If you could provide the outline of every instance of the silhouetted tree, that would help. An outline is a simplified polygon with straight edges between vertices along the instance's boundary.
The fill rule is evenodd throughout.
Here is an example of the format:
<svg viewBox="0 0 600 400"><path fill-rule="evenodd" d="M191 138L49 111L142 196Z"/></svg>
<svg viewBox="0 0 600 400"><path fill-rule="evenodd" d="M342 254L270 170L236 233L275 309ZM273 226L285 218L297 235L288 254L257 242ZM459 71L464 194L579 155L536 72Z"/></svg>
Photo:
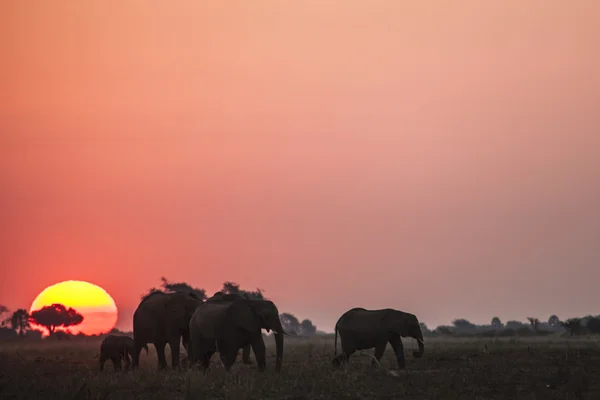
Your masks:
<svg viewBox="0 0 600 400"><path fill-rule="evenodd" d="M511 329L516 330L527 326L527 325L520 321L512 320L510 320L505 323L505 329Z"/></svg>
<svg viewBox="0 0 600 400"><path fill-rule="evenodd" d="M595 334L599 334L600 332L600 318L596 317L592 317L590 318L589 318L586 325L589 332Z"/></svg>
<svg viewBox="0 0 600 400"><path fill-rule="evenodd" d="M560 323L560 324L564 327L570 332L570 336L577 335L581 332L582 325L581 324L581 319L579 318L570 318L565 321Z"/></svg>
<svg viewBox="0 0 600 400"><path fill-rule="evenodd" d="M6 314L10 311L9 310L6 306L0 304L0 327L2 327L6 325L10 322L10 316L9 318Z"/></svg>
<svg viewBox="0 0 600 400"><path fill-rule="evenodd" d="M46 327L50 335L54 334L56 327L65 327L77 325L83 321L84 317L71 307L67 309L64 305L55 303L32 312L30 317L30 321L38 325Z"/></svg>
<svg viewBox="0 0 600 400"><path fill-rule="evenodd" d="M234 282L226 281L223 285L221 292L225 294L236 294L245 295L251 299L261 300L265 299L263 295L264 290L256 288L258 289L255 291L248 291L240 289L240 285Z"/></svg>
<svg viewBox="0 0 600 400"><path fill-rule="evenodd" d="M534 331L536 331L538 330L539 320L538 318L532 317L527 317L528 321L529 321L531 326Z"/></svg>
<svg viewBox="0 0 600 400"><path fill-rule="evenodd" d="M192 293L203 301L207 299L206 293L205 289L195 288L184 282L180 282L174 283L168 281L165 277L161 277L161 289L152 288L145 294L141 296L143 300L151 294L156 292L171 293Z"/></svg>
<svg viewBox="0 0 600 400"><path fill-rule="evenodd" d="M463 331L471 331L476 330L477 326L474 324L465 319L461 318L459 319L455 319L453 322L454 327L458 330Z"/></svg>
<svg viewBox="0 0 600 400"><path fill-rule="evenodd" d="M496 330L504 328L503 327L503 325L501 321L498 317L494 317L493 319L492 317L491 324L492 328Z"/></svg>
<svg viewBox="0 0 600 400"><path fill-rule="evenodd" d="M448 326L438 326L433 332L433 333L441 335L451 335L453 334L452 327Z"/></svg>
<svg viewBox="0 0 600 400"><path fill-rule="evenodd" d="M300 323L298 319L294 315L287 313L281 313L280 316L280 320L285 331L293 335L298 335L300 332Z"/></svg>
<svg viewBox="0 0 600 400"><path fill-rule="evenodd" d="M555 315L551 315L548 320L548 326L551 328L556 328L560 326L560 319Z"/></svg>
<svg viewBox="0 0 600 400"><path fill-rule="evenodd" d="M314 326L311 320L305 319L300 324L300 335L303 336L314 336L316 333L317 329L315 325Z"/></svg>
<svg viewBox="0 0 600 400"><path fill-rule="evenodd" d="M431 331L424 322L420 322L419 324L421 329L422 334L425 336L430 335L431 333Z"/></svg>
<svg viewBox="0 0 600 400"><path fill-rule="evenodd" d="M25 331L30 328L29 319L29 313L24 309L18 309L12 314L10 322L12 329L16 331L20 336L25 336Z"/></svg>

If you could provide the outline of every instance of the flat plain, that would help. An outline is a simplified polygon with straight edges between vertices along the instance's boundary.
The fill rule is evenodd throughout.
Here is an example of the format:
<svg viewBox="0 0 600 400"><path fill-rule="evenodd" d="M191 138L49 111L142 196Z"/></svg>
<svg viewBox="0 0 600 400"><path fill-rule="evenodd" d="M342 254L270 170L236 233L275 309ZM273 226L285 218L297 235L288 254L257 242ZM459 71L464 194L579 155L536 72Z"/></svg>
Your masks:
<svg viewBox="0 0 600 400"><path fill-rule="evenodd" d="M286 338L283 366L280 373L274 372L274 340L270 337L265 338L268 348L267 370L263 373L258 372L255 365L241 365L241 352L230 373L225 373L216 354L206 376L196 369L158 371L156 356L152 344L148 356L142 350L140 370L115 372L109 361L103 373L98 371L98 357L100 342L98 338L32 341L24 340L0 342L0 399L17 399L324 399L600 399L600 340L592 337L494 338L426 338L425 356L417 360L411 355L417 344L412 340L404 340L407 370L395 371L395 360L389 344L380 365L372 366L371 350L356 353L346 368L336 370L330 365L333 354L333 337Z"/></svg>

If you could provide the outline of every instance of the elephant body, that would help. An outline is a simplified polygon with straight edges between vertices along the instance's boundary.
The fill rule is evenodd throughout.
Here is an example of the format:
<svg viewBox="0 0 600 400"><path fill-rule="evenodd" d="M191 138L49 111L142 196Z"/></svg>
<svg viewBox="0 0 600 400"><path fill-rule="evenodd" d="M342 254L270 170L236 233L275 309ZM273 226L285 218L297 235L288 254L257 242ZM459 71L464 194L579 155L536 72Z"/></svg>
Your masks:
<svg viewBox="0 0 600 400"><path fill-rule="evenodd" d="M112 362L115 370L121 370L121 359L124 359L125 363L125 368L129 369L131 363L130 360L130 355L132 358L135 351L135 343L132 337L126 336L108 335L103 340L100 347L100 371L102 371L105 363L109 358ZM147 353L149 348L145 345L144 345Z"/></svg>
<svg viewBox="0 0 600 400"><path fill-rule="evenodd" d="M334 366L340 366L343 362L347 362L350 356L357 350L375 348L374 357L379 362L382 357L388 342L392 346L397 360L398 368L405 369L405 363L404 350L401 337L411 337L417 340L419 347L419 351L412 354L417 358L422 357L424 350L423 337L418 319L415 315L390 308L374 310L369 310L362 308L353 308L342 315L337 322L335 328L335 357L332 362ZM340 337L342 353L337 356L337 341L338 331Z"/></svg>
<svg viewBox="0 0 600 400"><path fill-rule="evenodd" d="M189 337L189 321L196 308L202 304L202 300L192 293L172 293L154 292L141 301L133 315L133 333L135 344L132 366L136 369L139 365L139 355L142 347L148 343L153 343L157 353L159 370L167 367L165 352L166 344L169 344L171 350L172 368L178 368L180 363L180 341L183 341L184 348L187 348Z"/></svg>
<svg viewBox="0 0 600 400"><path fill-rule="evenodd" d="M237 295L221 294L209 299L195 310L189 325L190 336L189 351L190 362L199 362L202 369L206 370L209 366L212 355L218 351L226 371L229 371L236 359L240 348L252 346L259 370L263 371L266 366L266 350L261 329L273 330L275 336L277 353L276 370L280 371L283 352L283 336L284 332L280 322L278 309L273 302L265 300L253 300Z"/></svg>

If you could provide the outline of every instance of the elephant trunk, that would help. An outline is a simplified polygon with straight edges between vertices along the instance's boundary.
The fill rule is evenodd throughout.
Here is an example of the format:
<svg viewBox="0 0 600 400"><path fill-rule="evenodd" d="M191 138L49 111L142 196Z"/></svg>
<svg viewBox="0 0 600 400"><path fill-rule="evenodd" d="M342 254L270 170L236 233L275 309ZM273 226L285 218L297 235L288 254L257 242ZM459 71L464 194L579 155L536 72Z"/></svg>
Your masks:
<svg viewBox="0 0 600 400"><path fill-rule="evenodd" d="M416 358L421 358L424 353L424 343L422 338L417 338L418 346L418 351L413 352L413 356Z"/></svg>
<svg viewBox="0 0 600 400"><path fill-rule="evenodd" d="M280 371L282 363L283 349L283 330L280 332L274 332L275 339L276 343L276 365L275 369L276 371Z"/></svg>

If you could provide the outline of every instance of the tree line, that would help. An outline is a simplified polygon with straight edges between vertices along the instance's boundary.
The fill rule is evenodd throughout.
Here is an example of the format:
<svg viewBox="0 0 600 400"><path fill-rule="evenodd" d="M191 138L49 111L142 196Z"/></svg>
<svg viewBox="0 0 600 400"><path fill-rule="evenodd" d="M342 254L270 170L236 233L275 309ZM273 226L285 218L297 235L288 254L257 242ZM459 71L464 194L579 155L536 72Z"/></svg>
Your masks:
<svg viewBox="0 0 600 400"><path fill-rule="evenodd" d="M424 336L538 336L542 336L557 333L565 333L571 336L590 334L600 334L600 315L596 316L589 315L584 317L569 318L561 321L557 315L551 315L545 322L536 317L527 317L525 322L514 320L508 320L505 324L497 317L492 318L490 324L478 325L472 323L464 318L460 318L453 320L451 325L442 325L430 330L423 322L421 326Z"/></svg>
<svg viewBox="0 0 600 400"><path fill-rule="evenodd" d="M505 324L497 317L492 318L490 324L476 325L463 318L454 319L451 325L442 325L430 330L425 323L421 323L421 328L424 336L519 336L546 335L554 333L565 333L571 336L587 334L600 334L600 315L570 318L563 321L556 315L551 315L545 322L536 317L527 317L525 322L514 320L508 320ZM67 308L61 304L52 304L30 313L24 309L18 309L11 313L5 306L0 305L0 338L15 336L41 338L41 331L31 329L31 324L44 327L50 335L62 338L70 336L69 327L79 325L85 317L72 308ZM291 335L308 337L325 333L317 329L310 319L300 319L288 312L280 313L280 319L285 330ZM141 295L141 300L154 292L173 293L192 293L204 301L209 297L204 289L196 288L184 282L171 282L162 276L160 286L151 288L145 293ZM225 281L220 291L225 294L238 294L253 299L268 300L264 295L264 290L258 288L254 291L242 290L239 284L231 281ZM123 333L113 328L112 333ZM81 333L77 336L86 336Z"/></svg>

